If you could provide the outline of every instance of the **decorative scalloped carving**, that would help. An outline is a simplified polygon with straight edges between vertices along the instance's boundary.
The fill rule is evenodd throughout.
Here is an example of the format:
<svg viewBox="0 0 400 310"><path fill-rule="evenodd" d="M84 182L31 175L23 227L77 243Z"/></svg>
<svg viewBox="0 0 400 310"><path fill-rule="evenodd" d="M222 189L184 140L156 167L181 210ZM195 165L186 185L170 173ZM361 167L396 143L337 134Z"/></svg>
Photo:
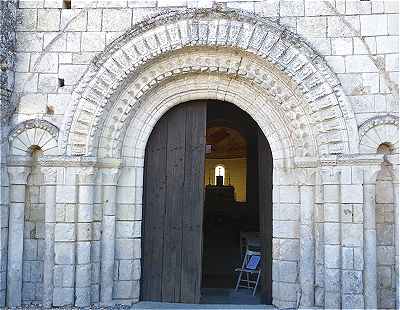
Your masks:
<svg viewBox="0 0 400 310"><path fill-rule="evenodd" d="M355 126L354 116L350 105L340 88L338 81L325 63L301 38L267 19L252 14L234 10L222 11L218 9L189 9L185 11L164 12L136 25L119 39L115 41L101 54L96 58L82 79L74 93L74 102L70 106L64 121L61 148L65 153L68 144L73 155L90 155L95 152L94 143L103 128L99 126L101 119L107 112L106 108L122 90L131 75L140 75L148 64L156 62L159 57L169 51L179 51L191 46L206 47L213 51L217 47L228 47L249 53L265 59L266 63L273 64L275 69L290 77L310 105L307 112L308 122L313 124L338 119L337 123L340 128L332 131L322 124L317 124L322 131L314 138L318 143L319 155L349 152L353 145L349 141L349 131ZM192 66L178 66L180 72L165 73L151 77L142 76L143 80L149 82L135 94L136 100L151 90L165 78L173 74L202 71L216 71L220 74L237 74L251 80L260 81L260 77L250 69L241 67L241 59L228 66L197 64L195 59ZM124 126L117 123L115 126L117 131ZM335 107L326 109L326 103Z"/></svg>
<svg viewBox="0 0 400 310"><path fill-rule="evenodd" d="M379 146L384 143L389 143L393 148L394 153L399 153L399 137L398 133L399 127L399 117L389 114L387 115L373 117L367 120L359 126L360 148L360 153L376 153Z"/></svg>
<svg viewBox="0 0 400 310"><path fill-rule="evenodd" d="M59 130L56 126L45 120L39 119L30 119L19 124L10 132L9 136L10 154L15 155L29 155L31 152L31 147L36 146L40 147L44 155L57 155L57 143L59 132Z"/></svg>
<svg viewBox="0 0 400 310"><path fill-rule="evenodd" d="M203 50L189 55L178 53L179 54L169 56L166 60L161 60L152 66L146 68L137 79L131 81L130 85L119 98L110 114L113 126L111 137L114 144L110 146L110 150L116 151L119 147L117 145L122 139L124 131L130 122L129 116L132 110L136 108L146 91L166 80L171 81L179 76L196 73L201 74L219 74L223 73L228 77L236 79L240 76L245 81L252 81L266 90L266 100L275 101L277 106L280 106L288 112L292 109L296 108L298 104L297 100L291 100L293 95L284 83L260 65L259 67L253 62L251 58L247 58L243 55L238 55L236 60L224 57L224 53L220 52L215 52L211 54L209 50ZM290 124L288 124L293 134L300 135L304 139L305 136L310 136L308 125L304 123L305 117L305 112L300 108L295 111L288 113ZM310 149L311 144L307 148L302 143L298 156L310 156L315 151ZM104 123L95 124L104 128ZM107 123L106 127L109 128L111 125ZM115 154L110 154L110 156L115 156ZM292 105L287 106L288 102Z"/></svg>

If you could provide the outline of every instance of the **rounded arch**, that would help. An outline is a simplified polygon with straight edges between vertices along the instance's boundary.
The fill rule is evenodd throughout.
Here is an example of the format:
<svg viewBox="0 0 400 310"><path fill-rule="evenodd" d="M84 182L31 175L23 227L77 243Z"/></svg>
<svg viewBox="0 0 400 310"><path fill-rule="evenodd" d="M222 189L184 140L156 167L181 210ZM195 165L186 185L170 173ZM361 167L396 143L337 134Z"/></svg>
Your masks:
<svg viewBox="0 0 400 310"><path fill-rule="evenodd" d="M164 12L138 24L114 42L100 55L95 59L82 79L74 94L74 101L66 114L60 141L61 151L76 155L93 155L97 153L100 135L107 131L108 142L121 141L127 119L143 107L143 99L155 89L162 87L164 81L170 78L199 72L208 75L228 78L229 82L241 79L251 83L260 88L266 97L275 99L283 104L290 102L292 106L283 113L287 116L297 120L304 117L304 122L298 122L300 127L306 127L297 140L306 145L311 144L315 150L299 156L309 156L357 152L358 144L357 129L352 109L344 94L338 81L320 56L316 53L298 36L269 20L252 14L234 10L223 11L216 9L189 9L185 11ZM204 57L216 52L222 53L224 57ZM112 127L103 126L107 118L112 120ZM199 48L203 48L203 57L197 54ZM265 101L259 103L257 110L262 109ZM127 84L133 87L127 92L123 93L127 88ZM175 54L180 56L175 61L171 61ZM302 112L296 111L299 101ZM287 130L286 125L277 130ZM313 141L304 141L306 136ZM130 98L123 98L124 94L128 94Z"/></svg>
<svg viewBox="0 0 400 310"><path fill-rule="evenodd" d="M226 171L227 173L225 166L222 164L216 164L214 168L214 175L215 179L214 181L216 185L217 183L217 176L222 176L222 180L223 180L222 184L224 185L225 183Z"/></svg>
<svg viewBox="0 0 400 310"><path fill-rule="evenodd" d="M258 97L255 85L251 84L245 85L239 81L221 79L221 77L205 75L200 74L172 80L153 90L141 103L142 108L134 112L127 122L128 126L124 130L124 134L121 139L116 140L118 144L112 144L113 139L105 134L99 144L103 146L99 151L98 156L103 157L112 156L112 152L121 149L121 157L126 158L143 158L146 144L151 132L159 119L170 109L179 104L193 100L215 99L232 103L248 113L257 123L270 143L275 165L290 166L295 154L295 150L293 146L293 138L283 124L287 118L269 105L264 103L263 99Z"/></svg>
<svg viewBox="0 0 400 310"><path fill-rule="evenodd" d="M380 146L384 145L388 145L390 149L391 153L399 153L399 137L398 133L399 127L399 118L396 116L388 114L383 116L377 116L369 119L362 123L359 129L360 141L359 139L360 149L360 153L377 153Z"/></svg>
<svg viewBox="0 0 400 310"><path fill-rule="evenodd" d="M41 119L30 119L32 120L27 120L17 125L9 134L9 155L31 155L33 150L39 149L43 155L58 155L57 143L59 130L56 126L45 120Z"/></svg>
<svg viewBox="0 0 400 310"><path fill-rule="evenodd" d="M246 130L243 127L239 128L229 121L219 120L215 120L211 121L207 120L206 140L206 144L212 146L208 153L205 154L208 159L226 159L243 158L247 158L248 154L248 145L247 136L243 135L242 131Z"/></svg>

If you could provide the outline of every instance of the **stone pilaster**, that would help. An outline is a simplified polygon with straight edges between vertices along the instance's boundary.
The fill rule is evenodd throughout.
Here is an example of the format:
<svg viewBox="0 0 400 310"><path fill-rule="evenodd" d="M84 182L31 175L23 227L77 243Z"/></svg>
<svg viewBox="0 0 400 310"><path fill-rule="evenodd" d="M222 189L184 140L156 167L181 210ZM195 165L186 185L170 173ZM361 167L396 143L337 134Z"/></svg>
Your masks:
<svg viewBox="0 0 400 310"><path fill-rule="evenodd" d="M91 274L92 270L91 255L91 244L93 239L92 232L94 189L96 173L96 169L92 167L88 167L86 168L78 169L78 185L78 192L77 217L75 222L76 226L76 235L75 278L75 306L80 307L85 307L90 305L91 301Z"/></svg>
<svg viewBox="0 0 400 310"><path fill-rule="evenodd" d="M54 255L54 237L56 218L56 192L57 170L55 167L42 167L42 172L45 189L45 248L43 272L43 303L44 307L49 308L53 305L53 295L54 285L53 281L54 277L54 268L55 264Z"/></svg>
<svg viewBox="0 0 400 310"><path fill-rule="evenodd" d="M101 275L100 298L101 304L108 305L112 303L113 280L114 274L115 244L115 238L116 192L116 187L119 175L119 169L113 168L115 169L105 169L102 171L103 179L103 188L104 194L102 226L101 253Z"/></svg>
<svg viewBox="0 0 400 310"><path fill-rule="evenodd" d="M315 260L314 235L314 199L315 173L311 169L310 171L305 171L304 176L300 181L300 269L300 281L301 293L300 307L310 307L314 306L314 294L315 268L314 264Z"/></svg>
<svg viewBox="0 0 400 310"><path fill-rule="evenodd" d="M30 169L26 167L8 167L9 181L10 182L9 189L9 229L8 252L7 283L7 305L11 307L16 307L21 305L22 289L23 248L24 219L25 199L25 193L27 181L27 178L30 172Z"/></svg>

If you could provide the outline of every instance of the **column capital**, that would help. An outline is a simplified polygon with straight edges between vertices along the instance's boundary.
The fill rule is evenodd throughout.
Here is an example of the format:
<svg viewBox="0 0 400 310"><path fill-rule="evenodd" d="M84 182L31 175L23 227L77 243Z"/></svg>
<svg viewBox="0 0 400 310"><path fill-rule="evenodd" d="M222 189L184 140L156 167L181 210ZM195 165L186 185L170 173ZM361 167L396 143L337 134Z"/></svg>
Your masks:
<svg viewBox="0 0 400 310"><path fill-rule="evenodd" d="M102 174L102 184L105 185L117 185L118 180L121 174L121 169L117 168L103 168L105 169L101 169L100 173Z"/></svg>
<svg viewBox="0 0 400 310"><path fill-rule="evenodd" d="M7 168L9 179L9 183L12 184L20 184L24 185L27 184L27 180L28 176L31 171L32 170L28 167L22 166L11 166L7 167Z"/></svg>
<svg viewBox="0 0 400 310"><path fill-rule="evenodd" d="M315 185L316 181L317 169L315 168L299 168L297 169L296 170L296 180L299 186L310 186Z"/></svg>
<svg viewBox="0 0 400 310"><path fill-rule="evenodd" d="M41 167L41 171L43 176L43 180L44 184L49 185L53 184L54 185L56 184L57 178L57 168L55 167Z"/></svg>
<svg viewBox="0 0 400 310"><path fill-rule="evenodd" d="M341 170L336 167L323 167L321 168L320 169L320 173L322 181L322 184L340 184L340 182Z"/></svg>
<svg viewBox="0 0 400 310"><path fill-rule="evenodd" d="M79 178L79 184L82 185L92 185L95 183L97 172L97 168L95 167L78 167L80 168L76 168L75 173Z"/></svg>

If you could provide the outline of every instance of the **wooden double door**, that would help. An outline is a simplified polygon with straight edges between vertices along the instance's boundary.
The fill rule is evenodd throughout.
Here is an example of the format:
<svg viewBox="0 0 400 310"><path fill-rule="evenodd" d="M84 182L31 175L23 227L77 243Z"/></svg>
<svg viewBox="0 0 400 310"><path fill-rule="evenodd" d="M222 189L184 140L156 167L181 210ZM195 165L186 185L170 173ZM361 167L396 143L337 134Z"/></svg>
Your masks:
<svg viewBox="0 0 400 310"><path fill-rule="evenodd" d="M204 201L204 174L207 116L207 102L194 101L180 105L167 112L159 121L151 134L146 147L143 204L143 219L141 300L182 303L199 303L201 287L202 245L203 207ZM266 236L263 248L264 253L271 253L272 237L272 227L267 223L273 212L263 210L260 214L264 219L260 218L260 231ZM263 288L268 303L271 290L271 267L269 261L265 261ZM259 203L265 206L270 196L266 186L260 186ZM267 173L259 173L259 183L265 184L264 179L269 172L265 166L267 160L260 155L258 161ZM259 143L261 153L267 142L264 136L265 142ZM266 259L271 259L271 255L263 255Z"/></svg>

